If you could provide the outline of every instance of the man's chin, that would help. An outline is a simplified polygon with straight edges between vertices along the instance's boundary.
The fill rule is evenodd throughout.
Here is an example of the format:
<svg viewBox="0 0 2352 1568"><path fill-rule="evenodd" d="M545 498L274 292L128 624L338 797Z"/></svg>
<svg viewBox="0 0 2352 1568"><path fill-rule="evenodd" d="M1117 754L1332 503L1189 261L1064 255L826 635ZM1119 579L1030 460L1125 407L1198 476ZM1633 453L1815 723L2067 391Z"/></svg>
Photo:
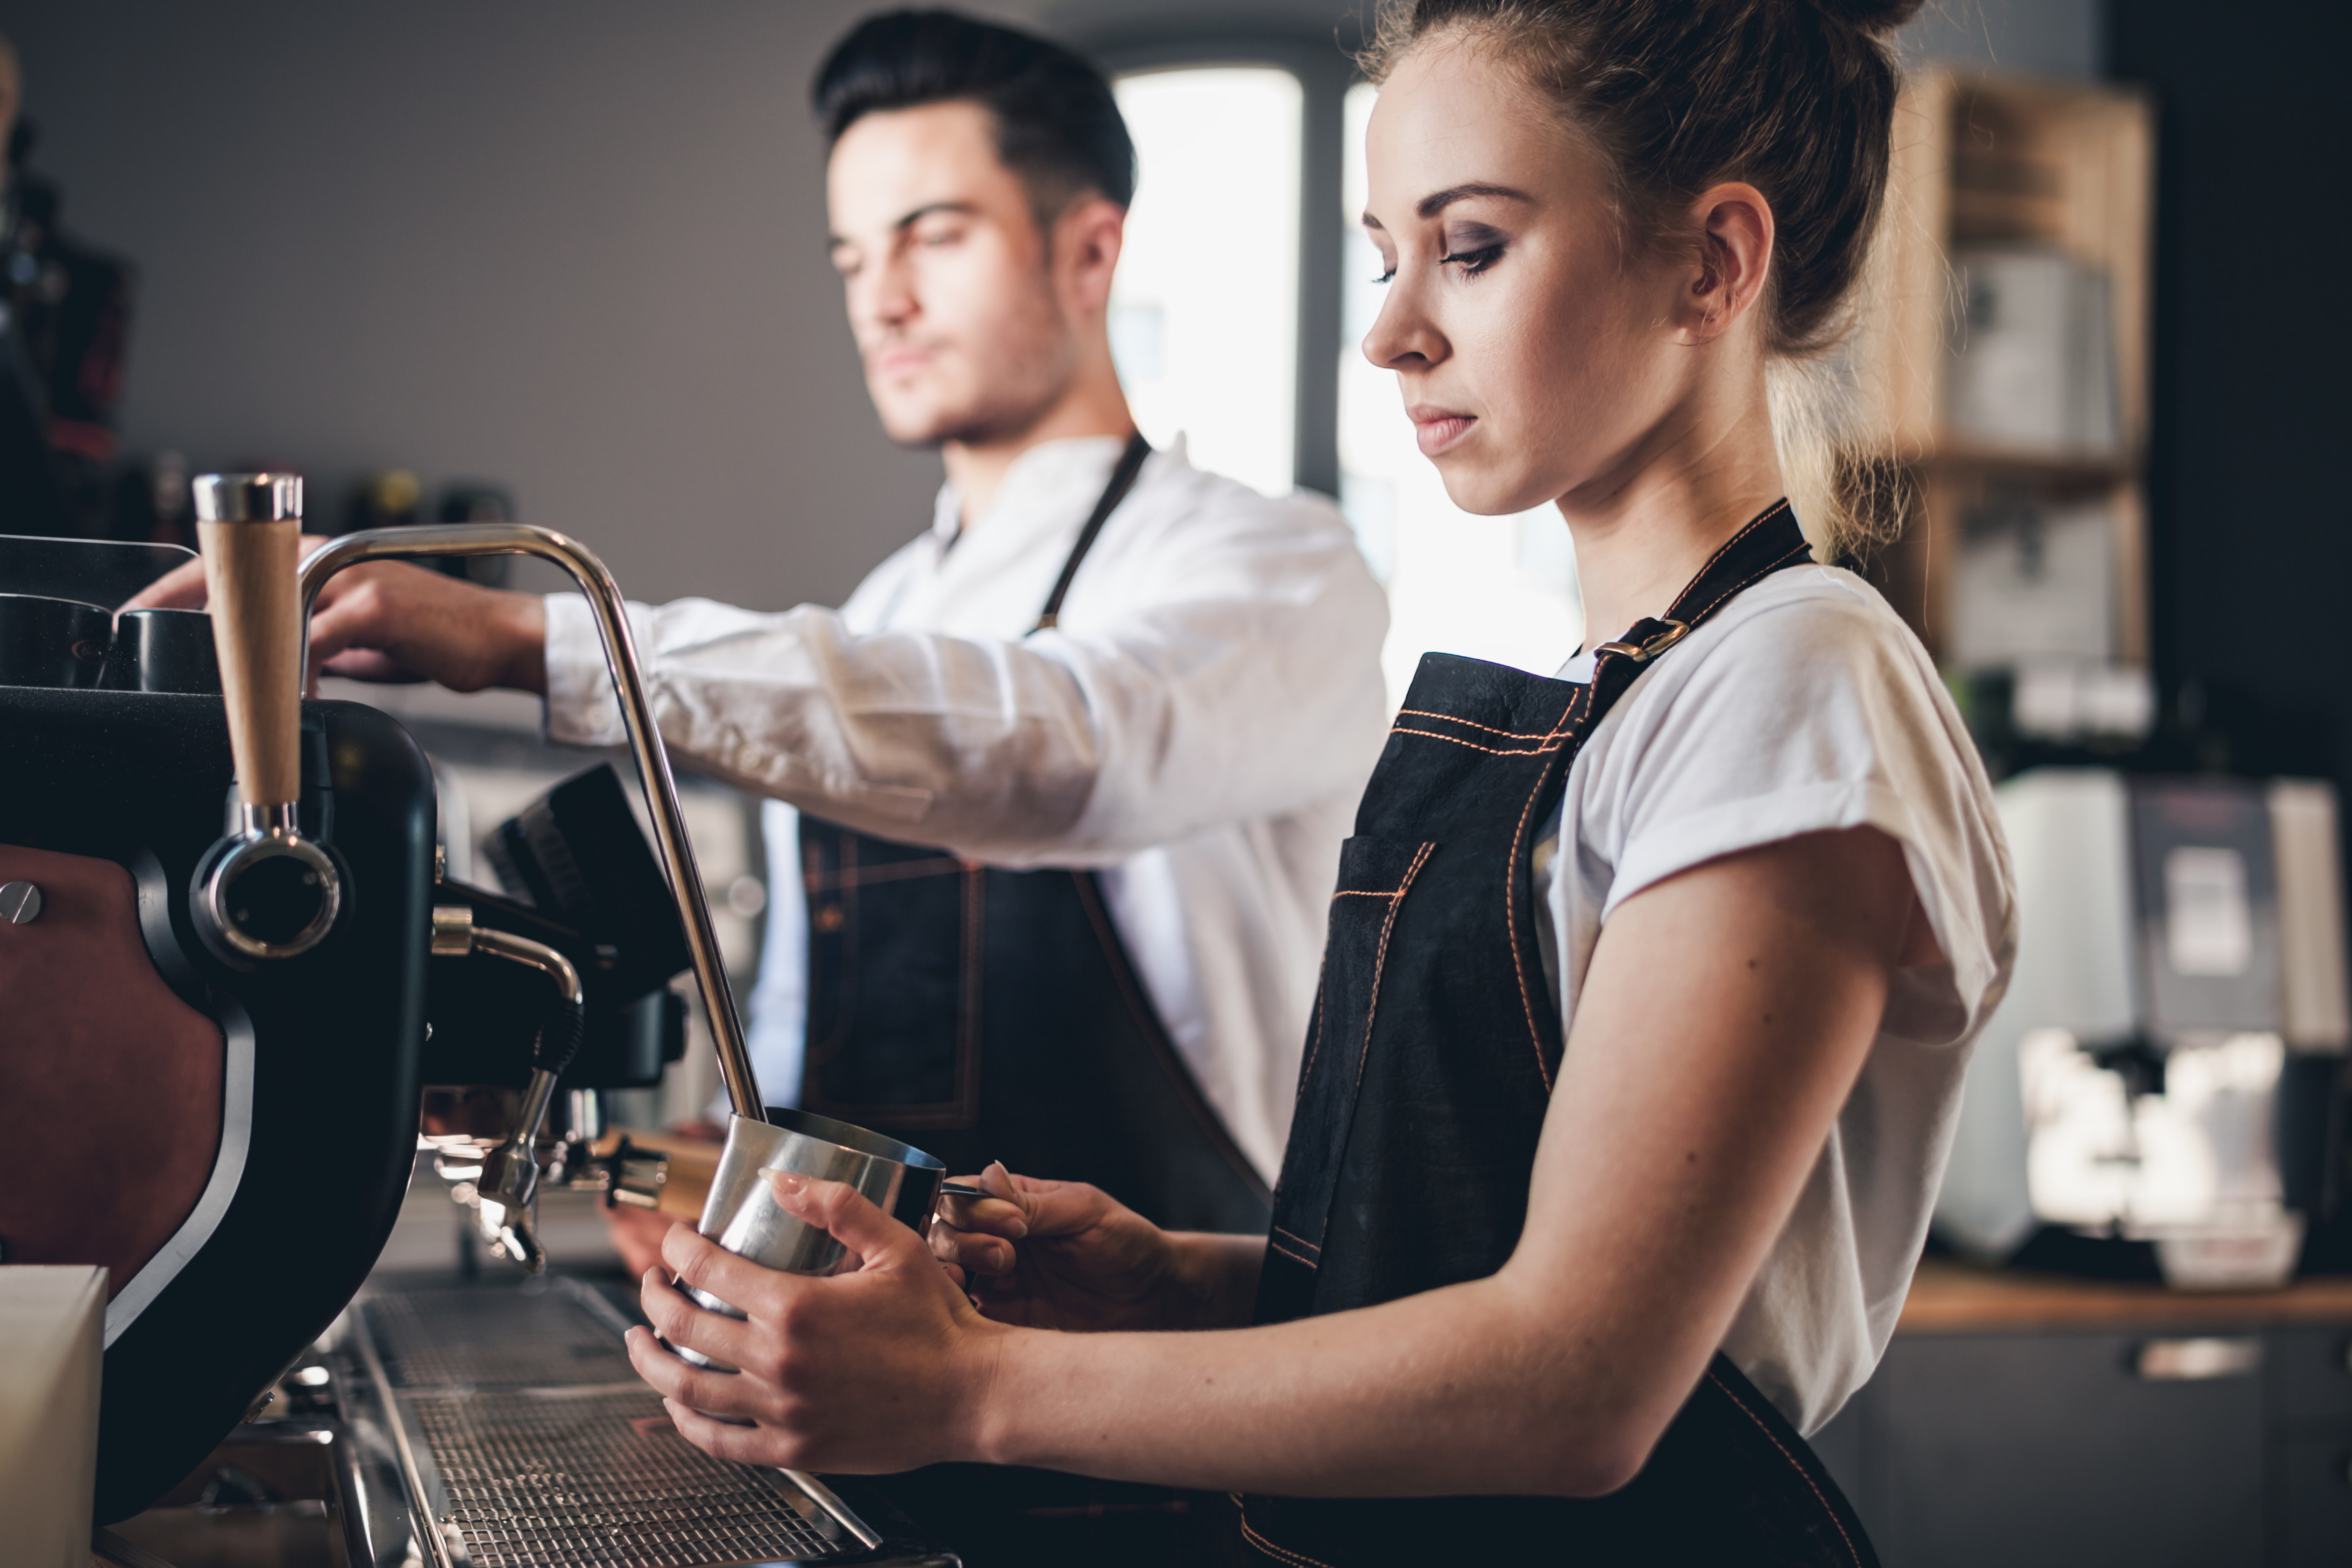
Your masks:
<svg viewBox="0 0 2352 1568"><path fill-rule="evenodd" d="M1036 423L1036 415L1008 418L1004 411L883 410L879 411L885 435L896 444L911 448L936 448L948 445L991 446L1014 440Z"/></svg>

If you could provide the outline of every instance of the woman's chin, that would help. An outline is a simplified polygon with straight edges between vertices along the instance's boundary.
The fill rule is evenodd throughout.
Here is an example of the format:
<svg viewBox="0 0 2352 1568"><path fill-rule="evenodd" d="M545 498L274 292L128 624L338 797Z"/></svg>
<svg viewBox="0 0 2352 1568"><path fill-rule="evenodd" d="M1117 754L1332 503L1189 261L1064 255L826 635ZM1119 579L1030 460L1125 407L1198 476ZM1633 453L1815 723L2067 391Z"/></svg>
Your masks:
<svg viewBox="0 0 2352 1568"><path fill-rule="evenodd" d="M1557 494L1524 473L1502 474L1468 460L1454 461L1441 459L1436 464L1450 502L1460 510L1476 516L1499 517L1516 515L1553 501Z"/></svg>

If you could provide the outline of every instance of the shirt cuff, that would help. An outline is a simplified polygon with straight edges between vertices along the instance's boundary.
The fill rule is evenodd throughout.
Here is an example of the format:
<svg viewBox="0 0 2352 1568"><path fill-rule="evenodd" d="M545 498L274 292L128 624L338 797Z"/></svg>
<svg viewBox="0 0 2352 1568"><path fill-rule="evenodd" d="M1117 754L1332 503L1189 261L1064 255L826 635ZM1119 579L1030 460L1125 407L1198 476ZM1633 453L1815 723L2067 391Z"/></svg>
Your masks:
<svg viewBox="0 0 2352 1568"><path fill-rule="evenodd" d="M583 595L559 593L546 596L544 736L549 742L586 746L618 745L626 740L626 731L614 693L595 618Z"/></svg>

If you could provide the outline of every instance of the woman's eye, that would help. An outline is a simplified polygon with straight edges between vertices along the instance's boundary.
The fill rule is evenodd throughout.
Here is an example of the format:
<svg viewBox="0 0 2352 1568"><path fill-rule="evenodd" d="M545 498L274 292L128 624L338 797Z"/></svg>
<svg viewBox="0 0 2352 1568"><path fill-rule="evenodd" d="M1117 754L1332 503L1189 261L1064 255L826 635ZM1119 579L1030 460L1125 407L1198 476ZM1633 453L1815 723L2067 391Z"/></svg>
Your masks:
<svg viewBox="0 0 2352 1568"><path fill-rule="evenodd" d="M1391 264L1373 279L1374 283L1384 285L1392 281L1396 274L1396 268Z"/></svg>
<svg viewBox="0 0 2352 1568"><path fill-rule="evenodd" d="M1483 272L1492 266L1503 252L1504 247L1501 243L1495 243L1473 249L1444 255L1439 258L1440 264L1457 263L1463 265L1465 276L1475 276Z"/></svg>

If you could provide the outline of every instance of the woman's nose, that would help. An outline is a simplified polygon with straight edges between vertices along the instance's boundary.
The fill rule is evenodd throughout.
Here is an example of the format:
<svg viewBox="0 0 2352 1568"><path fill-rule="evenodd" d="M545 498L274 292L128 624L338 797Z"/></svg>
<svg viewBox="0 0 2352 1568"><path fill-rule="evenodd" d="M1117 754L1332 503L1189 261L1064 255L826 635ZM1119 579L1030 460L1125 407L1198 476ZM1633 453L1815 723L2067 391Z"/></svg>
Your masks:
<svg viewBox="0 0 2352 1568"><path fill-rule="evenodd" d="M1445 358L1445 342L1423 307L1419 288L1406 281L1406 272L1400 270L1389 286L1379 314L1361 344L1362 353L1372 364L1389 370L1425 367Z"/></svg>

